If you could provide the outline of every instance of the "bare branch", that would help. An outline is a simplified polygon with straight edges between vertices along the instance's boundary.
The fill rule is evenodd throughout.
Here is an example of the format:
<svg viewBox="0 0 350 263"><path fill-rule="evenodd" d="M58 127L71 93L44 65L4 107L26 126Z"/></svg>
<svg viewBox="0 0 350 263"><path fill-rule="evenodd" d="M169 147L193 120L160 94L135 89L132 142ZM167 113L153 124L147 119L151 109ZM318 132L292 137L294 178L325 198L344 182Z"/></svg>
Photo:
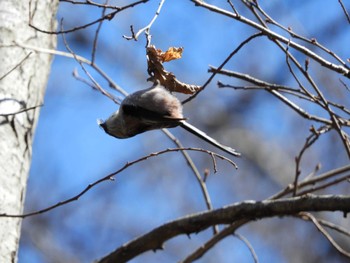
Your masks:
<svg viewBox="0 0 350 263"><path fill-rule="evenodd" d="M307 178L298 184L298 189L300 189L310 185L314 185L317 183L322 182L330 178L338 176L344 173L348 173L350 170L350 165L347 165L327 172L315 177L311 178ZM288 194L292 193L294 190L293 184L289 184L286 188L272 196L268 198L271 199L277 199L287 195ZM342 178L346 179L349 175L348 174L342 177ZM300 191L298 194L301 195ZM340 180L344 181L344 179Z"/></svg>
<svg viewBox="0 0 350 263"><path fill-rule="evenodd" d="M212 210L213 208L210 196L207 187L206 183L204 179L202 179L201 175L193 161L188 152L183 150L181 153L185 159L188 165L191 169L199 185L208 210ZM170 139L174 142L175 145L180 148L184 148L181 142L167 129L162 129L163 133ZM218 230L216 226L213 227L213 232L214 234L218 232ZM214 170L216 170L216 163L214 163ZM212 158L214 156L216 155L211 154Z"/></svg>
<svg viewBox="0 0 350 263"><path fill-rule="evenodd" d="M90 0L81 1L67 0L59 0L60 2L64 2L69 3L75 5L85 5L97 7L106 9L110 9L119 10L120 8L120 7L112 5L104 4L97 3Z"/></svg>
<svg viewBox="0 0 350 263"><path fill-rule="evenodd" d="M106 79L109 84L109 86L120 93L126 97L128 93L113 81L104 71L91 61L85 58L74 53L74 54L62 51L47 49L32 46L21 43L16 43L14 44L18 46L27 49L39 52L44 53L52 54L74 59L80 63L86 64L90 66L95 70L105 79Z"/></svg>
<svg viewBox="0 0 350 263"><path fill-rule="evenodd" d="M190 0L196 4L194 5L200 6L209 10L228 17L234 19L250 26L260 31L264 34L270 38L277 40L289 45L293 48L297 50L316 61L321 65L331 70L341 74L350 79L350 70L342 65L338 65L334 64L320 56L303 46L286 38L271 30L261 25L260 25L253 21L244 17L220 8L216 6L207 3L201 0Z"/></svg>
<svg viewBox="0 0 350 263"><path fill-rule="evenodd" d="M1 217L26 218L27 217L41 214L49 211L66 204L76 201L87 192L97 185L105 181L114 180L114 176L120 173L129 167L135 164L166 153L182 151L193 151L202 152L210 155L213 154L217 157L228 162L236 168L238 167L233 161L226 157L211 151L206 150L199 148L168 148L168 149L150 154L146 156L142 157L131 162L127 162L123 167L116 171L102 178L101 178L90 184L83 190L78 194L74 196L63 201L61 201L53 205L38 211L18 215L3 213L0 214L0 218Z"/></svg>
<svg viewBox="0 0 350 263"><path fill-rule="evenodd" d="M82 69L92 82L93 83L93 87L97 90L102 94L114 101L115 103L119 103L119 101L114 98L114 96L109 93L102 88L99 84L92 76L85 67L83 63L78 59L76 54L69 46L65 38L65 37L64 33L62 36L63 38L64 44L67 49L72 55L75 60L79 63ZM94 64L93 61L90 63ZM62 24L61 22L61 26L62 28Z"/></svg>
<svg viewBox="0 0 350 263"><path fill-rule="evenodd" d="M245 40L232 52L229 55L218 68L217 70L220 71L225 65L241 48L252 40L258 37L262 36L262 34L261 33L257 33L249 37ZM218 72L213 72L213 73L197 92L193 95L182 102L184 104L190 101L196 97L199 93L205 89L215 76L217 73Z"/></svg>
<svg viewBox="0 0 350 263"><path fill-rule="evenodd" d="M233 4L231 0L227 0L227 1L232 9L235 13L236 15L240 15L239 14L237 10Z"/></svg>
<svg viewBox="0 0 350 263"><path fill-rule="evenodd" d="M340 226L328 221L318 218L317 217L317 221L323 226L333 230L348 237L350 237L350 231L349 231L343 227ZM300 213L301 217L303 220L307 220L310 221L311 219L312 218L302 216L305 213Z"/></svg>
<svg viewBox="0 0 350 263"><path fill-rule="evenodd" d="M73 77L79 81L83 82L84 83L93 89L97 91L101 92L99 87L98 87L93 83L95 82L90 82L86 79L85 79L79 75L78 71L76 70L77 69L73 70ZM115 103L119 105L120 104L122 99L116 97L112 94L103 89L103 94L109 98Z"/></svg>
<svg viewBox="0 0 350 263"><path fill-rule="evenodd" d="M328 125L331 125L332 123L331 121L308 113L303 109L301 108L296 104L288 99L275 89L268 87L270 86L265 86L265 84L259 80L247 74L244 74L232 71L222 70L219 71L217 68L211 67L210 68L209 72L216 72L224 75L238 78L249 82L259 86L264 86L264 89L274 95L288 106L298 113L298 114L307 119L316 121L321 122Z"/></svg>
<svg viewBox="0 0 350 263"><path fill-rule="evenodd" d="M310 188L300 192L297 194L300 196L311 193L316 192L316 191L328 188L331 186L338 184L342 182L347 181L350 179L350 174L348 174L346 175L341 177L333 180L329 182L316 186L314 186Z"/></svg>
<svg viewBox="0 0 350 263"><path fill-rule="evenodd" d="M301 173L300 168L300 163L302 159L302 157L306 150L309 148L316 142L320 135L324 133L324 131L325 127L320 127L318 131L312 126L310 130L311 130L311 135L307 137L306 141L301 150L298 156L295 157L296 167L294 183L293 196L297 196L298 183L298 179ZM329 129L328 127L327 132Z"/></svg>
<svg viewBox="0 0 350 263"><path fill-rule="evenodd" d="M342 0L338 0L338 2L339 2L344 13L347 19L349 24L350 24L350 17L346 9L346 8L342 2Z"/></svg>
<svg viewBox="0 0 350 263"><path fill-rule="evenodd" d="M340 62L344 67L349 68L345 62L335 53L329 49L319 43L315 38L309 39L294 32L291 27L287 28L277 22L262 9L261 6L257 4L258 5L254 5L254 9L255 7L266 19L265 21L270 24L272 24L283 30L289 34L293 38L295 38L303 41L307 43L315 46L319 48Z"/></svg>
<svg viewBox="0 0 350 263"><path fill-rule="evenodd" d="M345 88L349 91L350 91L350 89L345 82L341 79L339 79L339 80Z"/></svg>
<svg viewBox="0 0 350 263"><path fill-rule="evenodd" d="M341 211L345 214L350 212L350 196L334 196L330 195L320 196L308 195L306 196L275 200L259 201L247 201L231 205L223 208L190 215L165 224L152 230L152 231L129 242L120 247L113 252L98 261L100 263L125 262L147 251L161 249L166 241L176 236L184 234L188 235L192 233L197 233L204 230L213 225L218 224L231 224L242 219L253 220L276 216L283 216L294 215L300 212L307 211Z"/></svg>
<svg viewBox="0 0 350 263"><path fill-rule="evenodd" d="M33 52L29 52L26 56L11 69L2 76L0 76L0 80L4 79L7 76L12 72L22 65L25 61L25 60L29 58L29 57L32 53Z"/></svg>
<svg viewBox="0 0 350 263"><path fill-rule="evenodd" d="M39 105L38 105L26 108L21 109L15 112L7 113L0 113L0 117L1 116L5 117L14 115L22 113L28 111L33 110L35 109L43 106L43 104Z"/></svg>
<svg viewBox="0 0 350 263"><path fill-rule="evenodd" d="M345 250L341 247L335 241L331 236L323 227L313 215L309 213L301 213L302 217L306 217L313 222L313 223L320 232L324 235L334 248L340 252L340 253L349 258L350 258L350 252L349 252Z"/></svg>
<svg viewBox="0 0 350 263"><path fill-rule="evenodd" d="M98 26L96 30L94 39L93 43L93 47L92 51L91 60L92 64L94 64L95 58L97 47L99 33L102 27L104 20L103 20L98 23ZM106 7L103 7L101 16L104 17L107 9ZM108 4L109 0L106 0L106 5Z"/></svg>
<svg viewBox="0 0 350 263"><path fill-rule="evenodd" d="M165 1L166 0L160 0L158 8L156 11L155 15L148 25L141 29L135 34L133 30L133 27L131 27L132 35L133 36L129 37L124 35L123 37L128 40L130 40L134 39L136 41L141 33L147 31L148 33L150 29L155 21L159 15L163 5Z"/></svg>
<svg viewBox="0 0 350 263"><path fill-rule="evenodd" d="M184 263L189 263L200 258L218 243L222 240L228 236L233 234L235 231L237 229L248 222L249 222L249 220L243 219L236 221L227 227L222 230L217 234L210 239L208 241L185 258L185 259L179 262Z"/></svg>
<svg viewBox="0 0 350 263"><path fill-rule="evenodd" d="M42 33L58 35L59 34L69 33L77 31L81 29L83 29L98 23L104 20L112 20L115 16L117 14L122 11L140 4L148 2L150 0L141 0L122 7L116 8L116 10L105 15L89 23L79 26L67 30L51 31L43 30L43 29L36 27L38 26L33 25L32 16L30 16L29 26Z"/></svg>
<svg viewBox="0 0 350 263"><path fill-rule="evenodd" d="M234 236L235 236L239 239L245 243L252 255L254 262L257 263L259 262L257 255L253 247L248 240L248 239L241 235L237 233L235 233Z"/></svg>

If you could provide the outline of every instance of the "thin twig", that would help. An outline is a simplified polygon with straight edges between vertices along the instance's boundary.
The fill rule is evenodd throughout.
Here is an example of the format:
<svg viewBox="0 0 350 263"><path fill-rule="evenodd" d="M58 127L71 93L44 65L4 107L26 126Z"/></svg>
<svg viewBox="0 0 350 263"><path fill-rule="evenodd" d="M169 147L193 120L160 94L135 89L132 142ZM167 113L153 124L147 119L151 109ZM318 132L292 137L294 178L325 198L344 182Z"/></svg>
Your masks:
<svg viewBox="0 0 350 263"><path fill-rule="evenodd" d="M95 58L97 47L99 33L102 27L102 25L105 20L101 20L98 24L98 26L96 30L94 39L93 44L93 48L92 50L91 61L93 65L95 61ZM107 9L106 7L103 7L101 16L104 17ZM106 0L106 5L108 5L109 1L110 0Z"/></svg>
<svg viewBox="0 0 350 263"><path fill-rule="evenodd" d="M296 33L289 27L287 28L277 22L273 19L262 9L260 5L257 4L253 6L266 18L265 21L270 24L272 24L283 30L288 33L292 37L303 41L309 44L316 46L331 56L332 56L341 63L344 67L348 68L347 64L338 56L332 51L319 43L315 38L309 39Z"/></svg>
<svg viewBox="0 0 350 263"><path fill-rule="evenodd" d="M276 39L274 42L285 52L286 56L286 61L290 71L299 84L299 85L311 98L315 100L315 102L325 109L329 114L333 123L333 126L338 133L342 141L349 158L350 160L350 143L348 139L348 135L342 130L338 120L338 117L329 106L328 102L321 91L318 87L315 82L309 74L307 70L302 67L299 63L289 52L289 46L291 42L290 39L287 44L287 48L284 49ZM303 86L294 73L289 63L289 58L291 57L293 62L308 81L316 92L319 99L316 100L314 96L307 91Z"/></svg>
<svg viewBox="0 0 350 263"><path fill-rule="evenodd" d="M304 212L300 214L304 217L306 217L311 220L316 227L326 238L337 251L343 255L349 258L350 258L350 252L348 252L341 247L332 237L323 227L314 216L310 213L309 213Z"/></svg>
<svg viewBox="0 0 350 263"><path fill-rule="evenodd" d="M232 88L238 90L266 90L266 88L273 89L278 91L284 94L288 94L307 101L310 102L315 102L303 93L300 89L296 89L288 86L281 85L273 83L269 83L261 80L258 80L262 83L266 83L262 86L254 85L249 86L247 85L242 86L226 84L221 82L222 81L218 81L217 84L219 88Z"/></svg>
<svg viewBox="0 0 350 263"><path fill-rule="evenodd" d="M341 79L339 79L339 80L345 88L349 91L350 91L350 89L345 82Z"/></svg>
<svg viewBox="0 0 350 263"><path fill-rule="evenodd" d="M204 179L202 179L201 175L198 170L192 159L186 151L181 151L181 152L187 163L193 172L197 181L199 185L208 210L212 210L213 208L210 196ZM183 146L181 142L171 133L166 129L162 129L163 133L165 133L174 143L178 147L183 148ZM213 232L215 235L219 231L217 226L213 226ZM214 172L216 169L216 163L214 163ZM212 159L214 155L211 154Z"/></svg>
<svg viewBox="0 0 350 263"><path fill-rule="evenodd" d="M0 80L4 79L7 76L12 72L22 65L26 59L30 58L29 57L32 53L33 52L29 52L25 57L12 68L10 70L0 77Z"/></svg>
<svg viewBox="0 0 350 263"><path fill-rule="evenodd" d="M235 231L237 229L248 222L250 220L242 219L233 223L226 227L217 234L211 238L201 246L199 247L190 254L186 256L187 257L179 262L180 263L191 263L196 260L200 258L207 252L226 237L233 234Z"/></svg>
<svg viewBox="0 0 350 263"><path fill-rule="evenodd" d="M74 59L78 62L82 69L92 82L96 90L97 90L102 94L114 101L114 102L119 103L117 100L113 100L115 99L114 96L113 96L101 87L97 81L96 81L85 67L83 63L78 59L76 54L69 46L66 40L65 35L66 34L62 34L63 41L65 46L67 49L72 55ZM61 28L62 26L62 21L61 23ZM94 64L93 61L92 64Z"/></svg>
<svg viewBox="0 0 350 263"><path fill-rule="evenodd" d="M36 47L28 45L21 43L15 42L15 46L16 45L23 48L28 49L39 52L44 53L52 54L74 59L80 63L82 63L86 64L90 66L95 70L105 79L106 79L110 87L112 88L123 95L127 97L128 93L118 85L100 68L95 64L94 64L89 60L81 56L67 52L55 50Z"/></svg>
<svg viewBox="0 0 350 263"><path fill-rule="evenodd" d="M291 42L288 42L288 44L286 48L284 48L279 45L281 49L282 49L286 56L286 63L289 70L295 81L298 83L299 87L313 102L318 103L320 102L314 98L316 97L311 93L311 92L307 90L297 76L292 67L290 63L290 58L296 66L297 66L300 70L301 66L298 62L294 56L293 57L289 51L289 43Z"/></svg>
<svg viewBox="0 0 350 263"><path fill-rule="evenodd" d="M232 71L224 70L219 70L213 67L210 67L210 73L211 71L228 76L234 77L250 82L256 85L261 85L265 86L265 90L269 92L275 96L303 117L307 119L316 121L321 122L325 124L331 125L332 123L330 120L310 114L293 102L291 101L276 90L272 88L268 87L261 83L261 81L247 74L244 74Z"/></svg>
<svg viewBox="0 0 350 263"><path fill-rule="evenodd" d="M333 180L327 183L322 184L318 186L314 186L310 188L300 192L297 194L300 196L307 194L309 194L317 191L320 190L328 188L331 186L335 185L348 180L350 179L350 174L348 174L346 175L341 177Z"/></svg>
<svg viewBox="0 0 350 263"><path fill-rule="evenodd" d="M149 34L149 31L155 21L159 15L163 5L165 1L166 0L160 0L160 2L155 14L153 18L148 25L141 29L135 34L133 30L133 27L131 27L132 35L131 37L127 36L124 35L123 37L128 40L134 39L136 41L141 33L145 31Z"/></svg>
<svg viewBox="0 0 350 263"><path fill-rule="evenodd" d="M235 13L237 15L239 15L238 11L236 9L231 0L227 0L227 1L232 9Z"/></svg>
<svg viewBox="0 0 350 263"><path fill-rule="evenodd" d="M328 221L323 219L317 218L317 220L321 225L333 230L348 237L350 237L350 231L346 229L345 228ZM307 220L309 221L312 220L308 217L302 217L303 213L299 213L299 214L303 220Z"/></svg>
<svg viewBox="0 0 350 263"><path fill-rule="evenodd" d="M75 27L67 30L51 31L49 31L41 29L34 25L32 20L31 18L28 25L37 31L38 31L42 33L51 34L55 35L69 33L77 31L81 29L83 29L107 19L108 20L112 20L116 14L117 14L122 11L135 6L139 4L148 2L150 0L142 0L135 2L125 6L117 8L118 9L105 15L93 21L80 26Z"/></svg>
<svg viewBox="0 0 350 263"><path fill-rule="evenodd" d="M320 107L325 110L325 105L318 103L318 100L312 95L307 95L299 89L292 88L287 86L270 83L245 74L240 73L223 69L217 73L225 75L238 78L252 83L258 86L250 86L246 85L244 86L240 86L225 84L219 81L217 83L219 88L232 88L238 90L265 90L269 92L275 90L279 92L283 98L287 98L281 94L288 94L301 99L314 103ZM346 114L350 115L350 110L343 105L328 101L328 105L329 104L337 108ZM336 115L342 125L346 126L350 126L350 122L345 118L347 117L343 117ZM333 123L331 121L326 119L321 119L327 122L328 125L331 125ZM218 69L215 68L210 66L209 72L214 71ZM277 97L277 94L272 94Z"/></svg>
<svg viewBox="0 0 350 263"><path fill-rule="evenodd" d="M199 148L192 148L189 147L185 148L169 148L161 151L155 152L137 159L133 161L127 163L122 167L116 171L107 175L107 176L101 178L90 184L78 194L72 197L48 207L37 211L21 214L14 214L0 213L0 217L25 218L28 217L41 214L77 200L92 188L101 183L110 180L114 180L114 177L129 167L138 163L160 155L173 152L184 151L193 151L205 153L209 155L213 154L217 157L221 159L226 161L235 167L237 166L233 161L226 157L211 151L206 150Z"/></svg>
<svg viewBox="0 0 350 263"><path fill-rule="evenodd" d="M313 185L319 182L321 182L333 177L338 176L341 174L346 173L350 171L350 165L347 165L327 172L316 177L310 178L306 180L301 181L298 185L298 189L300 189L310 185ZM270 197L268 198L271 199L277 199L287 195L288 194L292 193L294 189L293 184L290 184L284 189ZM299 195L301 194L299 191ZM344 176L347 177L348 175ZM343 178L342 181L344 180Z"/></svg>
<svg viewBox="0 0 350 263"><path fill-rule="evenodd" d="M252 40L263 35L262 33L257 33L255 34L254 34L249 37L242 42L240 44L236 49L234 49L218 68L217 70L220 71L233 56L244 46ZM216 76L217 72L213 72L211 76L208 79L197 92L182 102L182 104L184 104L190 101L196 97L199 93L205 89L207 85L211 82L214 77Z"/></svg>
<svg viewBox="0 0 350 263"><path fill-rule="evenodd" d="M338 2L339 2L344 13L348 21L349 24L350 22L350 17L346 9L346 8L342 2L342 0L338 0Z"/></svg>
<svg viewBox="0 0 350 263"><path fill-rule="evenodd" d="M215 172L216 174L218 170L217 169L217 165L216 160L214 155L211 155L213 163L214 174Z"/></svg>
<svg viewBox="0 0 350 263"><path fill-rule="evenodd" d="M255 263L258 263L259 261L256 253L253 247L250 243L248 239L244 237L244 236L237 233L235 233L234 236L235 236L243 242L248 248L251 253L252 256Z"/></svg>
<svg viewBox="0 0 350 263"><path fill-rule="evenodd" d="M84 5L97 7L102 8L115 10L119 10L120 8L119 6L104 4L97 3L90 0L85 0L84 2L80 1L66 0L59 0L60 2L64 2L69 3L75 5Z"/></svg>
<svg viewBox="0 0 350 263"><path fill-rule="evenodd" d="M97 88L93 82L89 82L88 80L81 77L76 69L73 72L73 77L79 81L80 81L87 85L93 89L99 91L100 91L98 87ZM119 105L120 105L122 99L121 98L117 98L112 94L104 90L104 92L103 94L107 96L109 98L115 103Z"/></svg>
<svg viewBox="0 0 350 263"><path fill-rule="evenodd" d="M38 105L26 108L21 109L15 112L7 113L0 113L0 117L1 116L5 117L14 115L22 113L27 111L36 109L36 108L44 106L42 105L44 104L39 104L41 105Z"/></svg>
<svg viewBox="0 0 350 263"><path fill-rule="evenodd" d="M295 158L296 166L295 170L294 187L293 192L293 196L297 196L298 184L298 179L301 173L300 166L300 162L301 164L302 157L306 150L312 146L317 140L322 133L316 131L314 127L313 127L309 130L311 130L311 135L308 136L305 142L305 143L299 153ZM321 127L318 131L322 131L324 128L325 127Z"/></svg>
<svg viewBox="0 0 350 263"><path fill-rule="evenodd" d="M306 181L309 180L309 179L314 177L321 168L321 164L319 162L315 167L313 171L311 172L306 176L305 176L304 180Z"/></svg>
<svg viewBox="0 0 350 263"><path fill-rule="evenodd" d="M324 95L323 94L307 71L300 66L300 64L296 63L295 63L299 69L309 82L310 83L320 99L315 101L328 112L333 123L333 126L338 133L340 137L346 151L348 155L349 160L350 158L350 143L348 139L348 135L343 131L338 120L339 116L336 115L330 107L328 102ZM287 59L290 55L287 49Z"/></svg>
<svg viewBox="0 0 350 263"><path fill-rule="evenodd" d="M341 74L350 79L350 70L342 65L337 65L323 58L304 46L292 41L269 29L253 21L242 16L228 11L213 5L211 5L201 0L190 0L197 5L214 12L228 17L239 21L260 31L265 35L272 39L278 40L286 44L290 41L290 46L316 61L317 62L324 67Z"/></svg>

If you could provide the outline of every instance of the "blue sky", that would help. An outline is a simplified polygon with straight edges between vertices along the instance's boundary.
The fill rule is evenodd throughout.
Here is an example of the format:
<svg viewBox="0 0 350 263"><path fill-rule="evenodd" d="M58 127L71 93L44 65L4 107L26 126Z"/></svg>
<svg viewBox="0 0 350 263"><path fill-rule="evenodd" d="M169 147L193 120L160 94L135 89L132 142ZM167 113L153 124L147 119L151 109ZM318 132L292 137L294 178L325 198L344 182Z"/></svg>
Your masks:
<svg viewBox="0 0 350 263"><path fill-rule="evenodd" d="M175 153L169 153L131 167L117 176L115 182L105 182L91 190L78 201L45 214L24 220L23 235L18 262L54 262L51 257L56 254L83 262L91 261L102 256L135 237L141 235L167 221L192 213L206 209L198 184L181 156ZM86 77L75 60L55 56L51 73L34 140L32 165L28 185L25 210L30 211L46 207L77 194L90 183L120 168L127 162L174 145L159 131L153 131L125 140L118 140L107 135L95 124L98 118L106 118L118 108L112 101L73 78L72 73L75 67L81 76ZM217 175L211 175L208 181L208 187L214 207L248 199L263 199L282 188L281 179L277 177L271 163L264 170L251 164L252 157L242 148L244 144L229 139L237 137L226 134L244 132L256 140L262 140L271 148L276 147L287 157L276 160L281 166L294 163L293 159L308 134L309 124L276 99L263 92L257 92L248 98L247 92L226 89L218 90L216 84L217 80L236 85L241 82L219 76L193 101L185 107L185 115L195 124L221 141L242 151L244 157L237 161L240 170L234 172L226 162L218 161L219 171ZM181 46L185 47L182 59L168 63L165 67L184 82L200 85L209 77L207 70L209 65L218 66L238 44L255 31L234 21L194 6L190 1L166 1L160 14L151 30L153 44L164 50L171 46ZM149 87L151 83L146 83L147 78L144 35L140 36L139 41L126 41L121 35L130 35L129 26L134 25L135 31L144 26L151 20L158 6L158 1L151 1L118 14L112 21L104 23L99 40L96 63L119 85L129 92ZM345 58L349 57L347 46L350 37L349 30L344 30L338 35L338 27L329 28L332 23L348 26L344 14L336 1L261 1L262 6L278 21L309 37L314 37ZM248 45L231 60L225 68L251 74L268 81L286 85L292 83L292 78L286 73L283 54L266 40L257 40ZM239 230L253 245L261 262L292 262L281 249L289 243L278 243L278 236L264 234L264 227L270 224L285 230L285 222L290 222L296 244L305 238L305 233L315 233L311 225L296 224L296 219L272 219L261 225L254 223ZM181 237L166 243L165 251L145 254L131 262L174 262L184 257L210 237L211 230L191 238ZM222 242L204 257L202 262L211 262L214 257L221 262L253 262L246 246L239 240L233 237ZM101 10L61 3L58 18L64 17L64 28L86 23L99 17ZM67 36L68 43L77 54L90 58L92 42L96 26ZM212 148L176 127L172 131L186 146ZM303 164L306 172L311 171L318 160L327 160L318 150L324 146L316 146ZM190 153L201 173L207 168L212 169L210 157L200 153ZM323 170L345 162L344 157L324 162ZM106 82L90 68L89 71L104 88L108 89ZM48 239L52 250L42 251L45 246L38 241ZM225 118L226 127L221 128L213 127L212 123L221 123L220 118ZM58 50L65 50L62 38L58 36ZM289 167L289 179L292 180L294 167ZM329 247L324 242L318 241L314 245ZM229 9L227 3L220 2L220 6ZM215 5L221 1L209 1ZM248 15L245 10L241 15Z"/></svg>

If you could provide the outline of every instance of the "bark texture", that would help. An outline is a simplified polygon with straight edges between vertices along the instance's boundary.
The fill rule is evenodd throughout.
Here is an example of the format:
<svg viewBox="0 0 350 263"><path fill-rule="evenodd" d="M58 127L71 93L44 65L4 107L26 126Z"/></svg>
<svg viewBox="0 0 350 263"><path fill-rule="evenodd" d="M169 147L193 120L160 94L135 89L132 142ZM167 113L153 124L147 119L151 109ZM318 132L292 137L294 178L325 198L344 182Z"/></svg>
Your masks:
<svg viewBox="0 0 350 263"><path fill-rule="evenodd" d="M42 104L50 69L51 55L36 53L16 46L16 42L41 47L54 49L56 45L56 35L41 33L29 25L31 16L33 26L49 31L55 30L56 26L55 16L58 4L58 0L36 0L32 1L12 0L0 0L0 7L0 213L15 214L22 214L26 187L31 158L33 134L37 123L40 107L33 109L27 109ZM8 218L0 217L0 262L16 262L20 235L21 219L17 218Z"/></svg>

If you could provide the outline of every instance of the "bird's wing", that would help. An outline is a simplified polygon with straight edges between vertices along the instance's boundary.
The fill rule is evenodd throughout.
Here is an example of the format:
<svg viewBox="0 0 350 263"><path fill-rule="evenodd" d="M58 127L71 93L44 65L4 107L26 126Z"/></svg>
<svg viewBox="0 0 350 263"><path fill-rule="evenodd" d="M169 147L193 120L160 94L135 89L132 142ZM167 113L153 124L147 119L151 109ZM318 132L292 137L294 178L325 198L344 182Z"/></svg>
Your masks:
<svg viewBox="0 0 350 263"><path fill-rule="evenodd" d="M123 104L121 107L125 115L127 115L152 123L157 123L164 122L178 124L174 126L179 125L181 121L185 120L187 118L175 118L171 116L170 116L169 112L158 112L147 109L143 107L137 106L130 104Z"/></svg>

